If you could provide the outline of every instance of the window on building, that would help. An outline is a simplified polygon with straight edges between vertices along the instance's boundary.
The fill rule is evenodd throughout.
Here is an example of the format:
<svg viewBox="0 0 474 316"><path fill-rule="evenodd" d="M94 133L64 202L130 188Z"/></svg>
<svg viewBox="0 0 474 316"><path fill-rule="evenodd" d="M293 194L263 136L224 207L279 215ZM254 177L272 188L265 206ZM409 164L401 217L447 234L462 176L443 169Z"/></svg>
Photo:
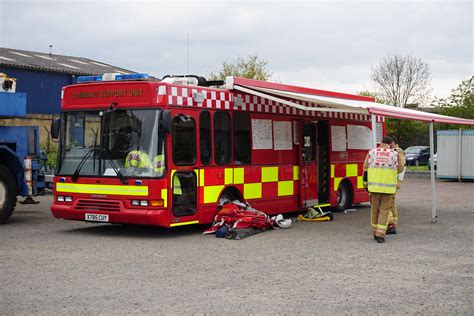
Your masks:
<svg viewBox="0 0 474 316"><path fill-rule="evenodd" d="M195 122L193 118L186 115L181 114L173 118L172 129L172 139L173 157L174 164L181 165L194 164L196 160L196 151Z"/></svg>
<svg viewBox="0 0 474 316"><path fill-rule="evenodd" d="M210 115L208 111L203 111L200 115L200 158L202 164L208 164L211 162L212 154L211 155L212 149L212 145L211 124L211 120Z"/></svg>
<svg viewBox="0 0 474 316"><path fill-rule="evenodd" d="M251 149L250 118L250 114L246 112L235 112L233 115L233 134L234 164L247 164L251 163Z"/></svg>
<svg viewBox="0 0 474 316"><path fill-rule="evenodd" d="M231 130L230 126L230 117L229 113L223 112L216 112L214 116L214 152L215 162L218 164L225 164L230 162L231 158L231 143L230 134Z"/></svg>

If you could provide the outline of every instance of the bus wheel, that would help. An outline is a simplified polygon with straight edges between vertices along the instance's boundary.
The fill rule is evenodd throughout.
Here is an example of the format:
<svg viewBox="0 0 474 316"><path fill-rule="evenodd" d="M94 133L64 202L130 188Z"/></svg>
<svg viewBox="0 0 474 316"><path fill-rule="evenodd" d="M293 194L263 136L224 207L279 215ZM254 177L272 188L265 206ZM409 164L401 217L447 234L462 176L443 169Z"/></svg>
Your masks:
<svg viewBox="0 0 474 316"><path fill-rule="evenodd" d="M340 183L338 189L338 194L337 205L335 206L335 210L338 211L344 211L344 210L349 208L352 204L352 193L350 184L345 180Z"/></svg>
<svg viewBox="0 0 474 316"><path fill-rule="evenodd" d="M220 210L224 204L237 200L241 201L240 195L236 188L227 188L222 194L219 200L217 210Z"/></svg>
<svg viewBox="0 0 474 316"><path fill-rule="evenodd" d="M15 207L16 201L16 186L15 181L9 170L3 166L0 165L0 224L5 224L11 215Z"/></svg>

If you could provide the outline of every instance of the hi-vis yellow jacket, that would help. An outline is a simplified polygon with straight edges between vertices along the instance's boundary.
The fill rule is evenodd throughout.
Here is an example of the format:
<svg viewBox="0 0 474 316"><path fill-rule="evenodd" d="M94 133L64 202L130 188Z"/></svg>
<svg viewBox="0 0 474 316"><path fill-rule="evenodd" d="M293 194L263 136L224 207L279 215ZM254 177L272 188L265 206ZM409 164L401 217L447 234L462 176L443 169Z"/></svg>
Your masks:
<svg viewBox="0 0 474 316"><path fill-rule="evenodd" d="M367 170L367 183L369 192L374 193L395 194L397 189L397 174L403 170L403 162L400 163L400 158L398 153L394 150L390 149L389 145L382 144L381 147L370 150L366 158L363 168Z"/></svg>

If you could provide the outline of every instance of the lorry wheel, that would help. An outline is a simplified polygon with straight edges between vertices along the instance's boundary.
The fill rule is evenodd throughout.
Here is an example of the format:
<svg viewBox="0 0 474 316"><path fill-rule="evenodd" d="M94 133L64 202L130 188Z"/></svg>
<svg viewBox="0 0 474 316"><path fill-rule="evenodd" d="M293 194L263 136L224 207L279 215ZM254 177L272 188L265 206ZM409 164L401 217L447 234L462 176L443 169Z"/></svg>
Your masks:
<svg viewBox="0 0 474 316"><path fill-rule="evenodd" d="M342 181L339 185L338 190L338 194L337 205L335 206L335 210L338 211L344 211L344 210L349 208L352 204L352 197L351 188L347 181Z"/></svg>
<svg viewBox="0 0 474 316"><path fill-rule="evenodd" d="M12 214L16 203L16 198L17 194L16 189L16 185L15 181L13 177L8 169L1 165L0 166L0 224L5 224L9 218Z"/></svg>

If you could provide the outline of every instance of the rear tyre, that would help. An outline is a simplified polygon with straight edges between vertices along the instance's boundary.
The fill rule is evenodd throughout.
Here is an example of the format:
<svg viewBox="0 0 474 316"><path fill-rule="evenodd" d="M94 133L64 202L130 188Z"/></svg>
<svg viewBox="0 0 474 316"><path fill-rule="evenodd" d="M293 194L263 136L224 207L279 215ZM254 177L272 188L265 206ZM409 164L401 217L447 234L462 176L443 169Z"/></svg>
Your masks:
<svg viewBox="0 0 474 316"><path fill-rule="evenodd" d="M12 214L16 203L16 198L17 194L16 189L16 184L14 179L12 175L8 169L1 165L0 166L0 224L5 224L8 220Z"/></svg>
<svg viewBox="0 0 474 316"><path fill-rule="evenodd" d="M349 208L352 204L352 191L350 186L347 181L342 181L339 185L338 190L338 194L337 205L335 206L335 210L338 211L344 211L344 210Z"/></svg>

